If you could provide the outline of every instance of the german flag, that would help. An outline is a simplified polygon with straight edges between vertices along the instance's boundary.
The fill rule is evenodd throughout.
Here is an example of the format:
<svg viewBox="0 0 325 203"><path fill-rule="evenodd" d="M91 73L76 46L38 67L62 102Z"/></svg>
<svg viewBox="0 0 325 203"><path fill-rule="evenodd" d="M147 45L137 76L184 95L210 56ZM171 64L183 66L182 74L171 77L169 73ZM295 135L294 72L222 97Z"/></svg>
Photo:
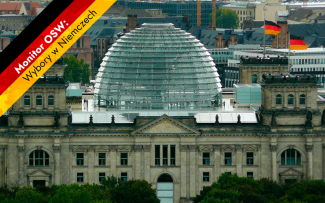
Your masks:
<svg viewBox="0 0 325 203"><path fill-rule="evenodd" d="M304 41L303 42L302 37L294 36L295 35L290 35L290 50L306 50L308 47Z"/></svg>
<svg viewBox="0 0 325 203"><path fill-rule="evenodd" d="M276 24L271 21L266 21L265 19L265 34L274 35L278 35L280 32L281 31L281 27L280 26Z"/></svg>

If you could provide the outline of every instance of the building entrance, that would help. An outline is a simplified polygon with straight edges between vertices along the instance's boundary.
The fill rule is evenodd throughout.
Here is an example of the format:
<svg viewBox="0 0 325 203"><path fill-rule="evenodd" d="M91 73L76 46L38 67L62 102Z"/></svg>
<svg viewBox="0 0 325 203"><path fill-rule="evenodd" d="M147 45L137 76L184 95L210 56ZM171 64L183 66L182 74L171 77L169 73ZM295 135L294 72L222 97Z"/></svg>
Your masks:
<svg viewBox="0 0 325 203"><path fill-rule="evenodd" d="M167 174L163 174L158 178L157 185L157 196L161 203L173 203L173 180L171 176Z"/></svg>
<svg viewBox="0 0 325 203"><path fill-rule="evenodd" d="M33 180L33 187L36 187L41 186L45 187L45 180Z"/></svg>

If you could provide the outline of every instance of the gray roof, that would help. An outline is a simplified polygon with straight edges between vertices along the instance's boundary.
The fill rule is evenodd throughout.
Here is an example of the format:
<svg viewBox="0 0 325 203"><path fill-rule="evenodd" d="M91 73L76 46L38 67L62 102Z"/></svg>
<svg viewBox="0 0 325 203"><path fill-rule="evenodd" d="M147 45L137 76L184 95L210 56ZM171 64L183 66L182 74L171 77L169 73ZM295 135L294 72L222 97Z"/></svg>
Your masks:
<svg viewBox="0 0 325 203"><path fill-rule="evenodd" d="M211 30L195 28L196 29L190 29L189 31L190 33L195 32L195 36L198 36L198 38L204 46L208 49L216 48L216 39L218 35L218 34L222 34L225 41L225 47L228 47L228 43L231 35L236 35L236 39L238 42L238 44L247 44L262 45L263 43L264 29L262 28L247 29L243 30L223 29ZM271 45L272 43L272 39L273 39L272 35L266 35L266 39L265 41L266 45ZM199 34L196 32L200 31L200 33Z"/></svg>
<svg viewBox="0 0 325 203"><path fill-rule="evenodd" d="M299 9L293 13L289 15L288 20L298 21L302 21L301 20L306 18L312 14L312 10L303 8L301 8Z"/></svg>

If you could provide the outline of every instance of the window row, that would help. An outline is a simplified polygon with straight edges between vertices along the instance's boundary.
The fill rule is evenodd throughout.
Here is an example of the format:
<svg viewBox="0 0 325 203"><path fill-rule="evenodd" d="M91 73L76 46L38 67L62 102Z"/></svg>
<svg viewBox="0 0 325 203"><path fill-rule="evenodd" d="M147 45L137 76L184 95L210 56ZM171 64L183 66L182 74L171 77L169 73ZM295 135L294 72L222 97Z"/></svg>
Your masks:
<svg viewBox="0 0 325 203"><path fill-rule="evenodd" d="M301 94L299 98L299 104L303 105L306 104L306 98L305 94ZM291 93L290 95L289 93L288 98L287 104L289 105L293 105L294 103L294 97ZM283 103L282 99L282 95L281 94L277 94L279 95L276 95L276 104L281 104Z"/></svg>
<svg viewBox="0 0 325 203"><path fill-rule="evenodd" d="M155 145L155 165L158 166L162 165L167 167L168 163L169 158L169 166L176 166L175 149L175 145L159 145ZM49 166L49 155L46 151L42 150L36 150L31 152L29 156L29 166ZM294 149L287 149L281 153L281 165L301 165L301 156L300 152ZM232 165L232 152L224 152L224 165ZM254 165L254 152L246 152L246 165ZM106 153L98 153L98 166L106 166ZM207 152L202 153L202 165L210 165L210 159L211 153ZM76 162L77 166L84 166L84 153L76 153ZM120 165L124 166L128 165L128 153L120 153ZM170 152L168 157L168 151ZM161 151L161 146L163 147ZM168 150L168 146L169 146L169 150Z"/></svg>
<svg viewBox="0 0 325 203"><path fill-rule="evenodd" d="M210 172L203 172L203 182L210 182ZM253 172L247 172L247 178L253 178ZM226 173L230 175L231 175L231 172L224 172Z"/></svg>
<svg viewBox="0 0 325 203"><path fill-rule="evenodd" d="M24 105L26 106L30 106L31 104L31 97L29 95L25 95L24 98ZM41 95L37 95L36 98L36 105L39 106L43 105L43 99ZM53 106L54 104L54 97L53 95L49 95L48 98L47 103L49 106Z"/></svg>
<svg viewBox="0 0 325 203"><path fill-rule="evenodd" d="M84 173L77 173L77 183L83 183L84 181ZM106 173L104 172L99 172L98 178L99 182L102 182L103 179L106 178ZM128 179L128 177L127 172L121 172L121 176L120 177L122 181L127 181Z"/></svg>
<svg viewBox="0 0 325 203"><path fill-rule="evenodd" d="M84 153L77 153L76 156L76 165L79 166L84 166ZM105 166L106 164L106 153L99 153L98 156L98 165L101 166ZM123 165L128 165L128 153L120 153L120 164Z"/></svg>
<svg viewBox="0 0 325 203"><path fill-rule="evenodd" d="M225 152L224 155L224 164L227 165L232 165L232 152ZM247 152L246 155L246 164L249 165L254 165L254 153L252 152ZM203 153L203 157L202 162L203 165L210 165L210 153L206 152L207 153Z"/></svg>

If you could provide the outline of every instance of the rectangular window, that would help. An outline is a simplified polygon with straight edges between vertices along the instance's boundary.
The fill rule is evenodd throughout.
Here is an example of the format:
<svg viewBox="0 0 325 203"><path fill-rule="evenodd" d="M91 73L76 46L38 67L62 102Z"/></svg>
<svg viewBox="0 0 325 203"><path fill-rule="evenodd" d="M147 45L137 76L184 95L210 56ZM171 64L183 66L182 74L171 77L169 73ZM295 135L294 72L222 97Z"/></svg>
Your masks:
<svg viewBox="0 0 325 203"><path fill-rule="evenodd" d="M123 181L127 181L127 173L125 172L121 172L121 180Z"/></svg>
<svg viewBox="0 0 325 203"><path fill-rule="evenodd" d="M168 145L163 145L163 164L164 166L168 165Z"/></svg>
<svg viewBox="0 0 325 203"><path fill-rule="evenodd" d="M82 183L84 180L83 173L77 173L77 181L78 183Z"/></svg>
<svg viewBox="0 0 325 203"><path fill-rule="evenodd" d="M155 164L156 166L160 166L160 145L155 145Z"/></svg>
<svg viewBox="0 0 325 203"><path fill-rule="evenodd" d="M77 165L79 166L83 166L84 164L84 153L77 153Z"/></svg>
<svg viewBox="0 0 325 203"><path fill-rule="evenodd" d="M253 172L247 172L247 178L253 178Z"/></svg>
<svg viewBox="0 0 325 203"><path fill-rule="evenodd" d="M231 175L231 172L225 172L226 174Z"/></svg>
<svg viewBox="0 0 325 203"><path fill-rule="evenodd" d="M128 165L128 153L121 153L121 165Z"/></svg>
<svg viewBox="0 0 325 203"><path fill-rule="evenodd" d="M210 165L210 153L203 153L203 165Z"/></svg>
<svg viewBox="0 0 325 203"><path fill-rule="evenodd" d="M246 156L247 154L247 165L253 165L254 164L253 153L254 152L247 152Z"/></svg>
<svg viewBox="0 0 325 203"><path fill-rule="evenodd" d="M232 160L230 159L232 159L231 154L231 152L226 152L225 155L225 165L231 165Z"/></svg>
<svg viewBox="0 0 325 203"><path fill-rule="evenodd" d="M102 166L106 165L106 153L99 153L99 160L98 161L100 162L98 162L100 166Z"/></svg>
<svg viewBox="0 0 325 203"><path fill-rule="evenodd" d="M175 166L176 164L176 158L175 153L176 149L175 151L175 145L170 145L170 164L171 166Z"/></svg>
<svg viewBox="0 0 325 203"><path fill-rule="evenodd" d="M209 172L203 172L203 182L209 182Z"/></svg>
<svg viewBox="0 0 325 203"><path fill-rule="evenodd" d="M99 180L100 184L101 182L105 177L105 173L104 172L100 172L99 175Z"/></svg>

